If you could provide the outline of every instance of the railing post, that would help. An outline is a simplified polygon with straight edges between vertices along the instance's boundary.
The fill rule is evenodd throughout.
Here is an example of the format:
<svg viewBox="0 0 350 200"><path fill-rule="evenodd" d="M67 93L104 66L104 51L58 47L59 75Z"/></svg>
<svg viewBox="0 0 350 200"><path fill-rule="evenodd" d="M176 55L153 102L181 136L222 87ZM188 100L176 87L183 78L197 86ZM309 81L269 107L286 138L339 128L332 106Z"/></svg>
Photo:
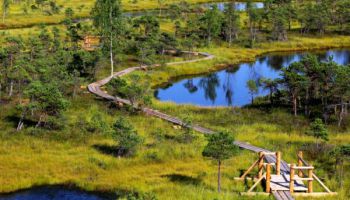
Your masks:
<svg viewBox="0 0 350 200"><path fill-rule="evenodd" d="M308 193L312 193L313 191L313 187L312 183L313 185L313 180L309 180L308 183ZM313 178L313 171L314 170L310 169L308 171L308 178Z"/></svg>
<svg viewBox="0 0 350 200"><path fill-rule="evenodd" d="M292 164L290 166L290 193L293 193L294 191L294 173L295 175L294 166L296 165Z"/></svg>
<svg viewBox="0 0 350 200"><path fill-rule="evenodd" d="M263 169L264 161L263 156L264 158L264 154L263 152L259 152L259 160L260 158L258 165L258 178L261 178L263 174Z"/></svg>
<svg viewBox="0 0 350 200"><path fill-rule="evenodd" d="M303 163L301 159L303 158L303 153L304 152L300 151L298 153L298 167L300 167L304 164ZM299 169L298 172L299 177L303 177L303 173L301 169Z"/></svg>
<svg viewBox="0 0 350 200"><path fill-rule="evenodd" d="M276 174L279 175L280 175L280 171L281 165L280 166L281 160L281 152L277 151L276 154Z"/></svg>
<svg viewBox="0 0 350 200"><path fill-rule="evenodd" d="M269 162L266 166L266 192L269 193L270 193L270 189L271 173L271 165Z"/></svg>

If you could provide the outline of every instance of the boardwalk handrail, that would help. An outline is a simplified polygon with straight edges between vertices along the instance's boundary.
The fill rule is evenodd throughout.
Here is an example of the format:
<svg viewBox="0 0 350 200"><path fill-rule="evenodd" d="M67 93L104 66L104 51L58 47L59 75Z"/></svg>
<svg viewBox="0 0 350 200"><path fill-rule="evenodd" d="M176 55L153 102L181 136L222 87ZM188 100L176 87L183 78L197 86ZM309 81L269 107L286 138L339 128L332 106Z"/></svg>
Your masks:
<svg viewBox="0 0 350 200"><path fill-rule="evenodd" d="M299 151L297 155L298 159L298 167L301 167L304 163L304 165L309 166L308 162L306 162L303 158L303 152L301 151ZM325 190L328 193L333 193L317 176L312 171L312 178L316 180ZM301 178L304 174L300 169L299 171L299 175Z"/></svg>

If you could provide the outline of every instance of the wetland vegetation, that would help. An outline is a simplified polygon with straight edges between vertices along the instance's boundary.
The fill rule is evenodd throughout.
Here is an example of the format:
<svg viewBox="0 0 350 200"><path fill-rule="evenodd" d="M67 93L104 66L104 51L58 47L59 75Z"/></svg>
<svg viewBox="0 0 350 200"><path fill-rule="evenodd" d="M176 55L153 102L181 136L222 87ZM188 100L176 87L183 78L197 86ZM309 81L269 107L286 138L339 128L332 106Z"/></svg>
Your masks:
<svg viewBox="0 0 350 200"><path fill-rule="evenodd" d="M5 199L28 198L33 199L45 193L56 195L67 192L79 199L272 199L272 196L242 196L241 194L253 185L252 181L238 182L234 180L257 158L256 154L226 145L233 140L243 141L274 151L281 151L285 162L296 163L296 152L303 149L305 158L316 168L315 172L330 189L339 193L326 199L349 199L350 189L350 117L348 113L350 98L350 67L349 63L350 33L350 4L348 0L322 1L247 1L242 3L199 0L178 1L148 0L30 1L2 0L2 20L0 27L0 189ZM135 107L117 104L92 95L87 90L87 85L133 66L144 67L120 78L115 78L101 89L110 94L130 100ZM139 112L145 105L181 119L185 122L183 128ZM183 51L206 52L215 58L198 62L169 65L165 63L197 59L200 55L181 53ZM186 126L196 124L218 132L220 136L209 138ZM217 184L218 162L220 167L220 193ZM220 107L201 107L197 105L217 105ZM314 191L322 191L321 187L315 184ZM157 88L168 84L173 84L164 89ZM228 147L222 151L215 145ZM263 191L264 187L259 185L256 191ZM144 66L160 64L149 68Z"/></svg>

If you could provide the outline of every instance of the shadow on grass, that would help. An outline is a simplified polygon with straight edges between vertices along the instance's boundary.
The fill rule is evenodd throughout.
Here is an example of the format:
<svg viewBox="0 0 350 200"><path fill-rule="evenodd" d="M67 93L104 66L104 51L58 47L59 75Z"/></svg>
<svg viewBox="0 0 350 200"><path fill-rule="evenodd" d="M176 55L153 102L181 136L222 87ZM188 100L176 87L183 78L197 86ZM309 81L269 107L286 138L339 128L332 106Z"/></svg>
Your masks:
<svg viewBox="0 0 350 200"><path fill-rule="evenodd" d="M95 149L104 154L110 155L116 157L121 156L119 157L124 157L132 155L133 154L124 149L119 147L120 146L112 145L106 145L96 144L92 146Z"/></svg>
<svg viewBox="0 0 350 200"><path fill-rule="evenodd" d="M199 178L196 178L189 176L178 174L167 174L169 175L165 175L161 177L165 177L167 178L172 182L188 185L198 185L203 181Z"/></svg>
<svg viewBox="0 0 350 200"><path fill-rule="evenodd" d="M11 123L12 124L14 125L12 126L17 126L18 122L19 124L20 118L20 117L13 115L9 115L11 116L7 116L6 115L5 120ZM24 119L23 122L27 127L32 127L36 125L37 123L37 122L32 120L26 119Z"/></svg>
<svg viewBox="0 0 350 200"><path fill-rule="evenodd" d="M115 145L108 145L95 144L95 145L91 146L95 149L104 154L105 154L113 156L118 156L119 147Z"/></svg>

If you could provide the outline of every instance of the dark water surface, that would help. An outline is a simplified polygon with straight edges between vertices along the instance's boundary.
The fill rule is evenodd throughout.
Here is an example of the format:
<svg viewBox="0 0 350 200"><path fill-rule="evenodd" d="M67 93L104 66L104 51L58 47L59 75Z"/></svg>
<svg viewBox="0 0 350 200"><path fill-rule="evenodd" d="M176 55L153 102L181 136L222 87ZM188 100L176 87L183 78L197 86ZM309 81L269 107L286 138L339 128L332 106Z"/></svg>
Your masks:
<svg viewBox="0 0 350 200"><path fill-rule="evenodd" d="M281 68L289 65L294 62L299 61L307 53L303 52L295 53L273 54L266 55L257 59L252 63L243 63L228 69L223 70L205 75L183 79L168 85L155 91L155 97L162 101L171 101L180 104L192 104L202 106L236 106L240 107L251 103L251 96L247 87L246 86L248 80L254 80L258 82L261 78L269 78L273 79L280 78ZM321 60L325 60L330 56L332 56L334 61L339 64L346 65L350 63L350 50L341 49L339 50L332 50L316 52L311 53L318 55ZM257 96L264 96L268 95L268 91L263 89L260 86Z"/></svg>
<svg viewBox="0 0 350 200"><path fill-rule="evenodd" d="M42 187L38 187L13 193L6 195L0 195L0 200L101 200L116 199L111 196L104 195L91 193L76 189L69 189L62 186L46 186Z"/></svg>

